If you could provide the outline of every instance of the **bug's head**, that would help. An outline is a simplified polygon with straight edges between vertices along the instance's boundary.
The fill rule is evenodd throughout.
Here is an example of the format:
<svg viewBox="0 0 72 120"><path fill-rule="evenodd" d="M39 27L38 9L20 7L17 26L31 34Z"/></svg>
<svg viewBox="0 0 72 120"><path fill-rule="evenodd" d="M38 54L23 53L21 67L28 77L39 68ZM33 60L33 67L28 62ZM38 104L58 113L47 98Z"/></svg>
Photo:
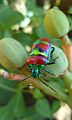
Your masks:
<svg viewBox="0 0 72 120"><path fill-rule="evenodd" d="M33 70L32 68L32 76L35 78L39 76L39 72L40 73L38 68L34 68Z"/></svg>
<svg viewBox="0 0 72 120"><path fill-rule="evenodd" d="M36 65L29 64L31 65L28 66L31 72L32 72L32 76L35 78L38 77L41 72L43 68L43 65L34 64Z"/></svg>

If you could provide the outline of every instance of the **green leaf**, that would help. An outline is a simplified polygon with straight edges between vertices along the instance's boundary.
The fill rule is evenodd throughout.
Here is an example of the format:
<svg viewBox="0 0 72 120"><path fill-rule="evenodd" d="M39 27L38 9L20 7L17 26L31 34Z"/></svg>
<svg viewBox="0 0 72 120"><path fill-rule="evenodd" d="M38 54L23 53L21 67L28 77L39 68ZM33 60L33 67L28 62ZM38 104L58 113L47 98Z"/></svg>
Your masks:
<svg viewBox="0 0 72 120"><path fill-rule="evenodd" d="M7 6L2 6L0 9L0 29L5 29L6 27L6 29L11 27L13 25L20 22L23 18L23 16L18 12L13 10L11 7Z"/></svg>
<svg viewBox="0 0 72 120"><path fill-rule="evenodd" d="M6 37L9 38L7 37L11 38L12 36L10 31L5 29L2 35L2 38Z"/></svg>
<svg viewBox="0 0 72 120"><path fill-rule="evenodd" d="M36 87L32 92L32 94L35 99L39 99L44 97L43 93L38 89Z"/></svg>
<svg viewBox="0 0 72 120"><path fill-rule="evenodd" d="M18 33L12 32L14 38L20 42L24 47L27 45L31 46L33 41L33 38L31 37L32 36L23 32L16 32Z"/></svg>
<svg viewBox="0 0 72 120"><path fill-rule="evenodd" d="M20 118L24 116L25 112L25 108L23 96L21 92L18 92L11 100L8 106L9 106L9 109L11 109L13 114L16 118Z"/></svg>
<svg viewBox="0 0 72 120"><path fill-rule="evenodd" d="M23 118L22 120L38 120L36 119L42 120L43 117L39 114L37 113L39 112L35 111L34 107L26 107L24 103L24 100L21 92L18 92L12 99L10 102L8 106L9 106L9 109L11 109L14 117L18 119Z"/></svg>
<svg viewBox="0 0 72 120"><path fill-rule="evenodd" d="M40 99L38 100L37 101L35 107L38 112L43 116L49 118L53 117L52 116L50 107L48 101L45 99Z"/></svg>
<svg viewBox="0 0 72 120"><path fill-rule="evenodd" d="M71 14L72 14L72 4L69 8L68 13Z"/></svg>
<svg viewBox="0 0 72 120"><path fill-rule="evenodd" d="M3 4L3 0L0 0L0 5Z"/></svg>
<svg viewBox="0 0 72 120"><path fill-rule="evenodd" d="M33 105L32 107L26 107L25 111L26 109L26 112L24 117L25 118L21 120L44 120L44 117L39 114L35 109Z"/></svg>
<svg viewBox="0 0 72 120"><path fill-rule="evenodd" d="M3 120L14 120L14 118L12 112L9 108L10 107L6 106L4 107L0 107L0 119Z"/></svg>
<svg viewBox="0 0 72 120"><path fill-rule="evenodd" d="M60 101L56 100L54 100L51 106L52 113L56 112L60 107Z"/></svg>
<svg viewBox="0 0 72 120"><path fill-rule="evenodd" d="M65 87L64 80L63 82L60 78L56 78L50 77L52 78L49 78L48 84L55 90L60 93L64 92L62 93L64 93Z"/></svg>
<svg viewBox="0 0 72 120"><path fill-rule="evenodd" d="M43 26L44 25L39 25L38 27L34 28L35 32L36 33L38 37L42 38L47 37L45 38L50 38L50 37L46 32Z"/></svg>
<svg viewBox="0 0 72 120"><path fill-rule="evenodd" d="M58 96L62 97L60 99L66 98L67 95L65 90L66 90L65 86L64 81L59 78L54 78L52 77L48 79L48 85L54 90L55 90L58 95Z"/></svg>
<svg viewBox="0 0 72 120"><path fill-rule="evenodd" d="M0 77L0 105L7 104L12 96L16 93L14 88L13 87L15 86L16 82L15 81L11 81L2 77Z"/></svg>
<svg viewBox="0 0 72 120"><path fill-rule="evenodd" d="M69 19L70 31L72 31L72 15L67 15L68 21Z"/></svg>
<svg viewBox="0 0 72 120"><path fill-rule="evenodd" d="M28 10L33 12L35 16L41 17L42 18L44 16L44 12L42 8L41 8L36 5L36 1L34 0L27 0L26 5Z"/></svg>

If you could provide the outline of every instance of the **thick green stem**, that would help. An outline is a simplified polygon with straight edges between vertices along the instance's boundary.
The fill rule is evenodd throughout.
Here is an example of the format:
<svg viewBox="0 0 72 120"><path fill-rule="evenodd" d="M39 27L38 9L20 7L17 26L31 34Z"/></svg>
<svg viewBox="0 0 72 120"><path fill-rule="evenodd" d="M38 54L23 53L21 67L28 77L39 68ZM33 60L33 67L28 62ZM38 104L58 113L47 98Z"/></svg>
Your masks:
<svg viewBox="0 0 72 120"><path fill-rule="evenodd" d="M69 91L70 96L72 96L72 73L68 71L67 70L63 76L62 74L62 77L67 87L68 93Z"/></svg>
<svg viewBox="0 0 72 120"><path fill-rule="evenodd" d="M66 93L59 93L56 91L47 86L39 80L32 78L30 78L25 81L29 84L32 83L33 85L41 90L45 93L54 97L55 97L60 100L66 102L67 98L67 97Z"/></svg>
<svg viewBox="0 0 72 120"><path fill-rule="evenodd" d="M72 109L72 73L68 71L67 70L63 76L62 74L62 78L64 81L68 91L68 95L67 104L69 104L69 105Z"/></svg>

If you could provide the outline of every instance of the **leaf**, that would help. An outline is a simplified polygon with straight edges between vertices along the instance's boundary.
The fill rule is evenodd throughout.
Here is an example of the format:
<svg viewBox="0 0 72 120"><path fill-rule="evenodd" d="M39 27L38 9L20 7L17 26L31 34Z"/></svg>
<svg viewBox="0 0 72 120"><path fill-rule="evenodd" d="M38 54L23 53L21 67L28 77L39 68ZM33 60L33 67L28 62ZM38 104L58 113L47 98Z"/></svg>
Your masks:
<svg viewBox="0 0 72 120"><path fill-rule="evenodd" d="M35 99L39 99L44 97L43 93L38 89L36 87L32 92L32 94Z"/></svg>
<svg viewBox="0 0 72 120"><path fill-rule="evenodd" d="M41 99L37 100L35 107L36 109L39 113L40 114L45 117L50 118L52 117L51 111L48 101L45 99Z"/></svg>
<svg viewBox="0 0 72 120"><path fill-rule="evenodd" d="M67 95L65 91L66 88L65 87L64 81L63 81L59 78L54 78L52 77L48 79L48 85L54 90L55 90L58 95L64 97L65 99ZM62 98L61 97L61 99L62 99Z"/></svg>
<svg viewBox="0 0 72 120"><path fill-rule="evenodd" d="M14 120L14 118L12 114L12 111L8 108L10 107L6 106L4 107L0 107L0 119L3 120Z"/></svg>
<svg viewBox="0 0 72 120"><path fill-rule="evenodd" d="M20 42L24 47L27 45L31 46L33 41L33 38L31 37L32 36L23 32L17 32L19 33L12 32L14 38Z"/></svg>
<svg viewBox="0 0 72 120"><path fill-rule="evenodd" d="M25 114L25 108L23 96L21 92L18 92L11 100L8 106L10 107L8 108L12 110L13 116L17 117L15 118L20 118L24 116Z"/></svg>
<svg viewBox="0 0 72 120"><path fill-rule="evenodd" d="M7 104L11 98L15 93L14 89L12 88L15 86L16 82L14 81L9 81L9 80L2 77L0 77L0 105Z"/></svg>
<svg viewBox="0 0 72 120"><path fill-rule="evenodd" d="M10 31L5 29L2 35L2 38L6 37L7 38L11 38L12 36L10 32Z"/></svg>
<svg viewBox="0 0 72 120"><path fill-rule="evenodd" d="M42 120L43 117L39 114L37 113L39 112L35 111L34 107L27 107L25 106L23 97L21 92L18 92L12 99L10 102L8 106L9 106L9 109L11 109L14 117L18 119L24 120L35 120L39 119L40 120L39 118L41 118L41 120ZM22 118L23 119L21 119L21 118Z"/></svg>
<svg viewBox="0 0 72 120"><path fill-rule="evenodd" d="M34 29L36 34L38 35L38 37L42 38L47 37L45 38L50 38L50 37L46 32L43 26L44 25L40 25Z"/></svg>
<svg viewBox="0 0 72 120"><path fill-rule="evenodd" d="M23 120L35 120L39 119L40 120L45 120L43 119L44 117L39 114L35 109L33 105L32 107L30 107L26 108L26 113Z"/></svg>
<svg viewBox="0 0 72 120"><path fill-rule="evenodd" d="M69 8L68 13L71 14L72 14L72 4Z"/></svg>
<svg viewBox="0 0 72 120"><path fill-rule="evenodd" d="M56 112L60 107L60 101L56 100L54 100L51 106L52 113Z"/></svg>
<svg viewBox="0 0 72 120"><path fill-rule="evenodd" d="M3 0L0 0L0 4L3 4Z"/></svg>
<svg viewBox="0 0 72 120"><path fill-rule="evenodd" d="M12 8L8 6L2 6L0 9L0 29L5 29L6 27L6 29L11 27L13 25L20 22L23 18L23 17L19 12L12 10Z"/></svg>
<svg viewBox="0 0 72 120"><path fill-rule="evenodd" d="M70 31L72 31L72 15L67 15L68 21L69 19Z"/></svg>
<svg viewBox="0 0 72 120"><path fill-rule="evenodd" d="M36 5L36 1L34 0L27 0L26 5L26 6L28 10L33 12L35 16L43 18L42 17L44 16L44 12L42 8L41 8Z"/></svg>

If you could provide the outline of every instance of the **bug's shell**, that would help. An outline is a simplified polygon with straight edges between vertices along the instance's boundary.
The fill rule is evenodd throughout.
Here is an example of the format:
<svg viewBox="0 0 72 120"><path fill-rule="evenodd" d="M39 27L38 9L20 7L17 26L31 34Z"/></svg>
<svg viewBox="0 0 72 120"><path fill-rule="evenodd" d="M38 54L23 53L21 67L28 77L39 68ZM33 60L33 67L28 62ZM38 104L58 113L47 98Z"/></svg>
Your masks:
<svg viewBox="0 0 72 120"><path fill-rule="evenodd" d="M48 59L46 57L42 56L30 56L26 63L27 65L34 64L39 64L43 65L47 63L48 61Z"/></svg>
<svg viewBox="0 0 72 120"><path fill-rule="evenodd" d="M41 55L47 57L48 57L48 56L50 52L51 44L49 40L50 39L45 38L41 38L43 39L38 40L33 44L30 55Z"/></svg>
<svg viewBox="0 0 72 120"><path fill-rule="evenodd" d="M49 59L50 53L51 44L49 40L50 39L45 38L41 38L43 39L40 39L35 42L34 43L31 50L30 55L30 57L28 59L26 63L27 65L32 64L38 64L43 65L47 63Z"/></svg>

